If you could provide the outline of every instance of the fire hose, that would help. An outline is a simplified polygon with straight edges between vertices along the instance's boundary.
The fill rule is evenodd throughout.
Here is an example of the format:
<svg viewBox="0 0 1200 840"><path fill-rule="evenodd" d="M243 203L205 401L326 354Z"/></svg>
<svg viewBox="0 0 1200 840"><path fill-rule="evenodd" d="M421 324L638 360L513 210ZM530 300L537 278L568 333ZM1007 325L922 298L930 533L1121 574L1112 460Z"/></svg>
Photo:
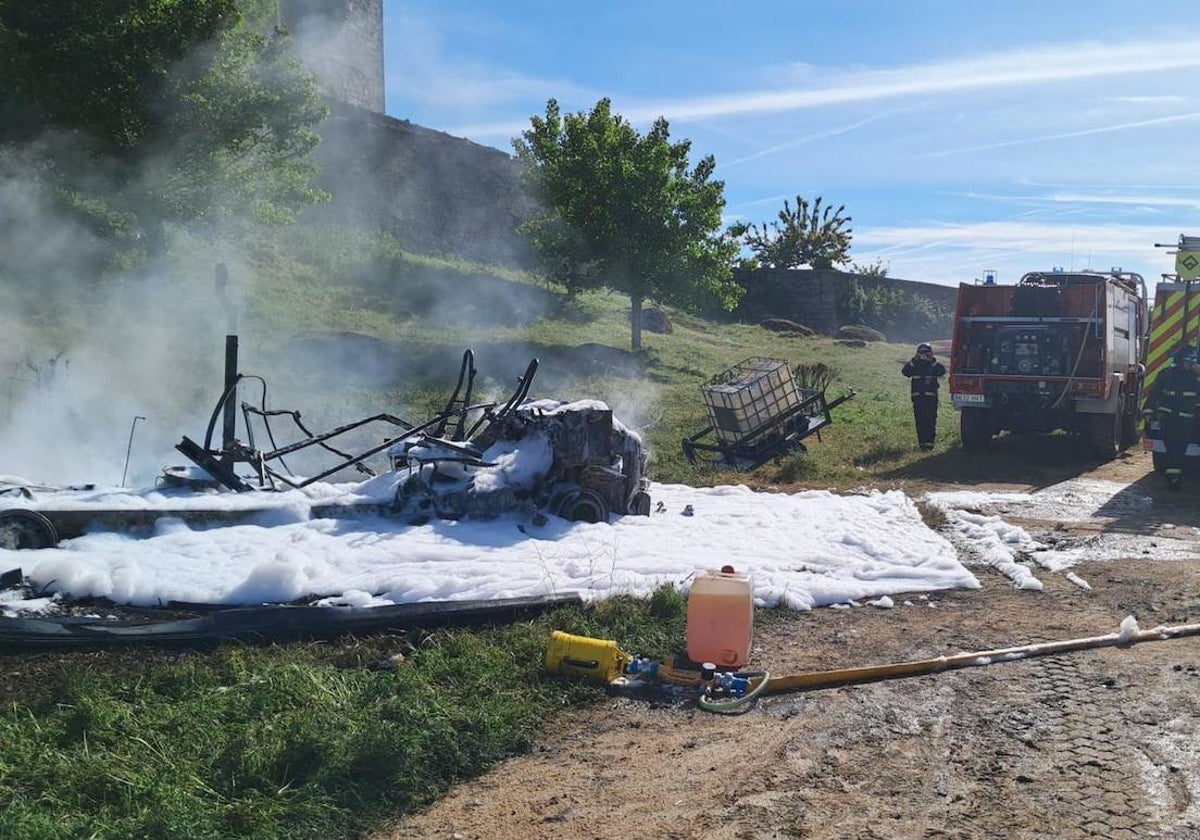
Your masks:
<svg viewBox="0 0 1200 840"><path fill-rule="evenodd" d="M596 640L555 631L545 660L549 672L586 676L614 686L626 685L633 679L654 679L669 684L701 688L698 707L718 713L736 714L747 710L757 697L896 679L1106 647L1126 647L1145 642L1162 641L1200 635L1200 624L1161 626L1144 631L1123 625L1119 632L1102 635L961 653L920 660L810 672L774 677L767 672L720 672L707 665L698 670L676 668L624 653L613 641Z"/></svg>

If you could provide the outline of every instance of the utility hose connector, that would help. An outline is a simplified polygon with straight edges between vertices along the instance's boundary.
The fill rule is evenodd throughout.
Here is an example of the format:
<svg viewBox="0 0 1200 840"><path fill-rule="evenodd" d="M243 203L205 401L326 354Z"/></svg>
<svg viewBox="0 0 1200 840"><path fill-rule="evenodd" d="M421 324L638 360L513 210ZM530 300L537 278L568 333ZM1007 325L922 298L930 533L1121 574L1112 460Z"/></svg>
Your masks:
<svg viewBox="0 0 1200 840"><path fill-rule="evenodd" d="M610 686L628 686L632 681L639 680L699 689L698 706L704 710L724 714L737 714L747 711L752 703L764 690L768 676L765 672L718 672L715 665L705 662L699 671L676 668L645 657L634 657L620 650L615 641L600 640L554 631L546 656L546 667L549 672L587 677Z"/></svg>

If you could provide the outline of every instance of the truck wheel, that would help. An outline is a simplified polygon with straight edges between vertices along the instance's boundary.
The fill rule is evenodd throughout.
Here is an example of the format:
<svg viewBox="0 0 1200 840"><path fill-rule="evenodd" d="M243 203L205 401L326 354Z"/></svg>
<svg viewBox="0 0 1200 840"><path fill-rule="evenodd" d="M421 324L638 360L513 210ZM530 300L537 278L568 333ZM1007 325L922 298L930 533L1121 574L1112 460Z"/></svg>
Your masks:
<svg viewBox="0 0 1200 840"><path fill-rule="evenodd" d="M1154 471L1159 474L1164 473L1166 469L1165 454L1166 453L1156 452L1152 452L1152 462Z"/></svg>
<svg viewBox="0 0 1200 840"><path fill-rule="evenodd" d="M984 448L990 443L992 436L988 409L978 408L962 408L960 416L960 435L963 448L970 451L976 451Z"/></svg>
<svg viewBox="0 0 1200 840"><path fill-rule="evenodd" d="M20 509L0 511L0 548L12 550L27 549L40 549L54 547L58 542L58 535L52 522L44 515L35 511Z"/></svg>
<svg viewBox="0 0 1200 840"><path fill-rule="evenodd" d="M1088 444L1094 455L1107 460L1115 457L1121 452L1121 435L1123 420L1121 413L1113 414L1097 414L1087 415L1086 427Z"/></svg>

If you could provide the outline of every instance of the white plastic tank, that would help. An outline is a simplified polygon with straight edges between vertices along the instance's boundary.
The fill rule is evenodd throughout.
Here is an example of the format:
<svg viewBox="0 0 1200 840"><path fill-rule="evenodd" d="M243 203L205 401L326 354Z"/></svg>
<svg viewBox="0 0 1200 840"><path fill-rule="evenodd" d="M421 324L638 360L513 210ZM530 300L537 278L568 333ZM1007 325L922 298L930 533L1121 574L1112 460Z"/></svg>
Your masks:
<svg viewBox="0 0 1200 840"><path fill-rule="evenodd" d="M736 572L732 566L725 566L719 571L704 571L697 574L690 589L687 608L687 657L694 663L712 663L722 668L740 668L749 661L753 630L753 588L750 575Z"/></svg>

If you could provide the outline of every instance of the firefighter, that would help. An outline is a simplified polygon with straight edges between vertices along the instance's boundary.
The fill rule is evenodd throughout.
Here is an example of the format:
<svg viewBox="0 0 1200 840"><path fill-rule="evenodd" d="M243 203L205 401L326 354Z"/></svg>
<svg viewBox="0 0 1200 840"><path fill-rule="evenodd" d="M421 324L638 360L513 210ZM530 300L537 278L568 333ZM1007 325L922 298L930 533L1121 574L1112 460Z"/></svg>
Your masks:
<svg viewBox="0 0 1200 840"><path fill-rule="evenodd" d="M902 368L902 374L910 379L913 410L919 446L922 451L932 450L934 446L938 408L939 377L946 376L946 367L936 359L930 344L922 342L916 347L916 353Z"/></svg>
<svg viewBox="0 0 1200 840"><path fill-rule="evenodd" d="M1157 378L1147 398L1145 412L1160 420L1162 440L1165 448L1163 455L1164 472L1169 486L1174 489L1180 487L1188 444L1193 436L1200 397L1200 355L1196 349L1185 346L1175 352L1173 365L1165 369Z"/></svg>

